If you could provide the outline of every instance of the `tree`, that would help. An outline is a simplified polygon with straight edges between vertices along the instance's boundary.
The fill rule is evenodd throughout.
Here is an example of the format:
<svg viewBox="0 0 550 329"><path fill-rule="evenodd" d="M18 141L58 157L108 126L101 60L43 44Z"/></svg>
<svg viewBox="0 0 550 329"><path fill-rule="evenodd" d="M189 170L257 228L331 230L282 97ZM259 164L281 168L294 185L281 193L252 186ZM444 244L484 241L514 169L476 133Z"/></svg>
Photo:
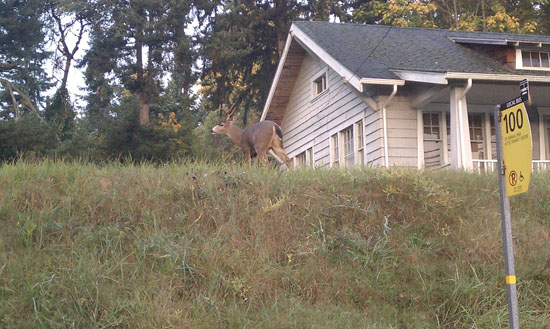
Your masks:
<svg viewBox="0 0 550 329"><path fill-rule="evenodd" d="M65 87L61 87L55 94L52 101L45 107L44 116L45 120L51 125L53 130L61 141L65 140L71 137L71 133L75 125L74 121L76 116L73 106L70 100L69 93Z"/></svg>
<svg viewBox="0 0 550 329"><path fill-rule="evenodd" d="M99 0L93 6L89 17L91 24L91 49L85 56L82 66L86 66L86 77L88 84L89 96L88 100L93 112L99 112L113 102L115 95L115 85L121 84L124 90L137 95L139 99L139 121L142 125L148 123L151 103L162 93L162 80L170 71L182 74L177 76L190 84L189 77L179 71L182 65L191 66L192 57L182 51L176 52L179 44L185 44L185 29L191 2L183 0L160 0L156 1L140 0L127 1ZM176 66L171 62L174 57L177 61Z"/></svg>
<svg viewBox="0 0 550 329"><path fill-rule="evenodd" d="M49 53L45 49L42 15L44 11L41 1L37 0L22 1L8 0L0 2L0 52L0 83L4 88L0 93L0 120L5 120L11 118L19 119L23 114L31 112L40 119L39 105L44 104L41 94L51 86L42 66Z"/></svg>
<svg viewBox="0 0 550 329"><path fill-rule="evenodd" d="M354 13L354 21L362 23L379 23L383 24L407 27L437 27L435 21L437 6L430 1L419 0L375 0L362 5Z"/></svg>
<svg viewBox="0 0 550 329"><path fill-rule="evenodd" d="M53 27L49 30L50 38L56 46L56 50L54 57L55 68L62 67L63 76L59 88L61 90L66 88L70 70L76 54L80 47L83 37L87 30L90 23L86 20L87 12L86 1L82 0L75 1L59 0L51 0L46 3L47 14L49 25ZM69 45L69 34L73 34L76 38L73 45Z"/></svg>

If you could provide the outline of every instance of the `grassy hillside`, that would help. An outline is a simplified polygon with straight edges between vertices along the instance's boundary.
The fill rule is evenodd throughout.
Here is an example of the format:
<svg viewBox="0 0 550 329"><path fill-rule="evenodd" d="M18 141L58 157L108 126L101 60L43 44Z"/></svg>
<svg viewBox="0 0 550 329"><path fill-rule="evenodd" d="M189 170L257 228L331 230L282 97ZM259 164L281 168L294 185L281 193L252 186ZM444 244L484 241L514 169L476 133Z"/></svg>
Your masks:
<svg viewBox="0 0 550 329"><path fill-rule="evenodd" d="M284 172L268 169L221 165L187 164L161 166L104 166L47 162L35 164L2 165L0 174L0 328L506 328L508 324L497 177L450 171L426 172L396 170L300 170ZM516 251L516 267L522 328L550 328L550 174L534 175L529 193L511 199Z"/></svg>

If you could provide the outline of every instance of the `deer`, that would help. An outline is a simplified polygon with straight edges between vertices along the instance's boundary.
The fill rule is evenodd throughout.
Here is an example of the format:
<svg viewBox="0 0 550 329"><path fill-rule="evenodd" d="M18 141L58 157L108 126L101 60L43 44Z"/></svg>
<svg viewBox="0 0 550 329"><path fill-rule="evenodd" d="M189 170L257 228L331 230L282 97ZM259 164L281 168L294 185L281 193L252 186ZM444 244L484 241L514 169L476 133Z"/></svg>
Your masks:
<svg viewBox="0 0 550 329"><path fill-rule="evenodd" d="M222 106L219 107L225 114L225 120L212 128L212 134L225 134L237 145L241 148L246 160L251 164L251 159L254 158L256 163L258 158L265 167L269 165L267 157L268 152L280 163L284 162L289 169L290 167L290 160L284 151L282 142L283 134L282 130L279 125L272 121L267 120L256 123L250 126L243 131L234 123L238 120L239 113L233 116L236 109L236 103L228 111Z"/></svg>

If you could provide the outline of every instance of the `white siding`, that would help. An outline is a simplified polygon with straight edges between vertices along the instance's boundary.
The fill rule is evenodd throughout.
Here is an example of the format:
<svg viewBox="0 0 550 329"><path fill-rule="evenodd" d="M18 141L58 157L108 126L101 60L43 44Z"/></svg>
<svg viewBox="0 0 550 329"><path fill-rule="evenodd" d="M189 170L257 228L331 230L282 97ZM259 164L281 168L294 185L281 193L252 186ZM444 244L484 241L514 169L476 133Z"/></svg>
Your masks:
<svg viewBox="0 0 550 329"><path fill-rule="evenodd" d="M382 122L381 111L372 111L368 110L364 121L365 123L364 132L365 130L366 155L367 159L366 162L368 166L384 166L383 139L383 127Z"/></svg>
<svg viewBox="0 0 550 329"><path fill-rule="evenodd" d="M400 97L394 97L389 104L386 111L387 122L389 166L410 167L417 168L418 160L418 153L417 114L416 110L411 109L408 98ZM380 101L385 102L384 97Z"/></svg>
<svg viewBox="0 0 550 329"><path fill-rule="evenodd" d="M304 151L307 146L313 144L315 166L328 166L330 162L330 148L329 141L331 134L338 130L343 129L361 119L364 119L364 136L366 144L367 161L376 160L382 158L380 136L379 132L381 127L377 121L379 114L374 112L361 100L357 97L339 75L318 58L307 55L302 66L297 82L289 103L281 126L284 132L284 142L285 152L291 158ZM327 72L327 90L313 98L312 81L322 72Z"/></svg>

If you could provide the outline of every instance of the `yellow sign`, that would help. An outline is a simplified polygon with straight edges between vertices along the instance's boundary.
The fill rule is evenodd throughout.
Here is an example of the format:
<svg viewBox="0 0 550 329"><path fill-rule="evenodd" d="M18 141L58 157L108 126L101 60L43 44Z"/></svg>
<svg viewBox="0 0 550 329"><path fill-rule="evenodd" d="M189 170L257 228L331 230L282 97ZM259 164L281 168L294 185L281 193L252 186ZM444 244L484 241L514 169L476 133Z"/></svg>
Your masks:
<svg viewBox="0 0 550 329"><path fill-rule="evenodd" d="M505 168L505 176L507 196L511 196L527 192L531 175L532 157L532 140L529 120L526 108L523 102L518 103L501 111L501 124L503 157Z"/></svg>

